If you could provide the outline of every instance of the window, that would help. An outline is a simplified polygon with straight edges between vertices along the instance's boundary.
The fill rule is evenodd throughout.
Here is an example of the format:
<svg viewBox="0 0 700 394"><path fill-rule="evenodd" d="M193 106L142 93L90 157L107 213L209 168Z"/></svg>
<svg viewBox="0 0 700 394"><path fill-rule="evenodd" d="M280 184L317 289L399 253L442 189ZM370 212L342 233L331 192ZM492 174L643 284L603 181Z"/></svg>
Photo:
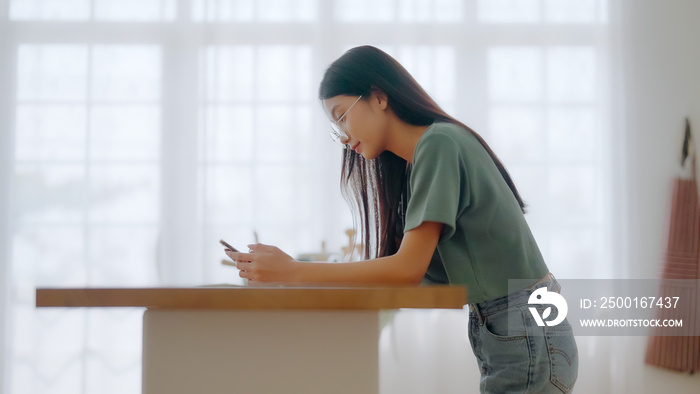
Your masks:
<svg viewBox="0 0 700 394"><path fill-rule="evenodd" d="M0 245L7 246L0 263L7 276L2 301L8 349L4 356L9 393L136 393L140 388L141 310L35 310L34 288L44 286L135 286L239 283L237 272L218 263L224 256L217 242L220 237L243 249L256 232L261 242L277 245L292 255L318 251L324 241L331 252L345 245L351 217L338 189L341 153L328 137L328 124L315 95L324 68L348 47L372 43L395 56L448 112L472 127L489 142L513 176L529 208L528 220L550 267L561 277L590 277L593 263L599 276L608 276L611 258L609 208L611 204L606 91L606 0L262 0L8 0L0 14L0 86L7 80L12 89L0 90L0 110L10 121L0 123L0 147L10 156L0 163L0 190L8 190L0 216L9 222L7 234L0 229Z"/></svg>
<svg viewBox="0 0 700 394"><path fill-rule="evenodd" d="M16 392L45 392L49 389L70 392L80 387L97 393L105 383L112 382L119 388L138 387L140 347L139 323L141 310L61 310L36 312L32 295L34 287L156 286L155 260L159 222L160 80L161 59L159 47L142 45L19 44L17 48L17 75L13 222L15 226L12 247L13 309L14 376L12 389ZM36 370L38 360L42 360L43 369ZM130 382L125 386L119 383L123 378Z"/></svg>
<svg viewBox="0 0 700 394"><path fill-rule="evenodd" d="M206 74L199 105L200 129L199 181L202 186L199 191L205 239L219 240L224 234L234 244L251 240L251 228L269 240L275 240L283 250L305 249L310 250L318 244L309 228L313 228L313 179L317 166L313 140L325 136L321 133L312 133L312 111L319 109L311 87L311 72L312 48L307 45L217 45L203 47L200 52L200 63ZM213 243L208 260L216 261L221 258L221 249ZM231 270L226 267L214 266L220 275Z"/></svg>

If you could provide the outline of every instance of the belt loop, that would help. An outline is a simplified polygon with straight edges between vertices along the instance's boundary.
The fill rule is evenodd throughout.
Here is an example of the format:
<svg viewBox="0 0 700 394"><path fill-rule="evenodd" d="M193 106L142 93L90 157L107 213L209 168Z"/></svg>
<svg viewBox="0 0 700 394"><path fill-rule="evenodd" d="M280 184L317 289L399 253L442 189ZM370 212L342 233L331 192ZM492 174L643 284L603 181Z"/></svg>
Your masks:
<svg viewBox="0 0 700 394"><path fill-rule="evenodd" d="M484 323L484 319L478 304L474 303L473 306L473 311L474 311L476 315L480 326L482 326Z"/></svg>
<svg viewBox="0 0 700 394"><path fill-rule="evenodd" d="M551 282L550 286L547 287L551 287L547 289L549 290L553 290L551 285L556 285L556 291L557 293L561 293L561 286L552 273L550 272L548 275L549 279Z"/></svg>

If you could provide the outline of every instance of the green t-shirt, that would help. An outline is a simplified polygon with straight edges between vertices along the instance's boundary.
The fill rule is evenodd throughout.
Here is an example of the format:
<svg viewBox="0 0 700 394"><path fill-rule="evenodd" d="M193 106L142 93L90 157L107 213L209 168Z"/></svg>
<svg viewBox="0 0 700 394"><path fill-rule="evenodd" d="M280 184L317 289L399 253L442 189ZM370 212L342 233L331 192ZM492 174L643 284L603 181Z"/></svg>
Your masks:
<svg viewBox="0 0 700 394"><path fill-rule="evenodd" d="M450 284L466 285L469 303L478 303L508 295L508 279L532 279L533 283L545 276L549 271L516 199L488 153L472 133L455 124L447 123L433 123L419 140L415 149L410 178L410 197L406 210L405 232L417 227L424 221L443 222L443 230L437 248Z"/></svg>

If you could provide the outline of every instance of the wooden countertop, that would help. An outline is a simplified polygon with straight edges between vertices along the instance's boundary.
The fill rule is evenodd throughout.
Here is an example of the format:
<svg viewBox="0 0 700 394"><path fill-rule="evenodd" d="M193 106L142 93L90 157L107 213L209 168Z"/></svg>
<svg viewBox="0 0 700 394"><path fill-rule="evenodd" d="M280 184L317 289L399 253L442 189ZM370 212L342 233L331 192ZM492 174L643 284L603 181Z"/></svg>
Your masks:
<svg viewBox="0 0 700 394"><path fill-rule="evenodd" d="M305 287L283 286L270 287L254 286L217 286L172 288L37 288L36 293L36 307L141 307L161 309L210 309L243 310L372 310L407 308L437 308L460 309L467 303L466 288L459 286L433 285L431 286L375 287Z"/></svg>

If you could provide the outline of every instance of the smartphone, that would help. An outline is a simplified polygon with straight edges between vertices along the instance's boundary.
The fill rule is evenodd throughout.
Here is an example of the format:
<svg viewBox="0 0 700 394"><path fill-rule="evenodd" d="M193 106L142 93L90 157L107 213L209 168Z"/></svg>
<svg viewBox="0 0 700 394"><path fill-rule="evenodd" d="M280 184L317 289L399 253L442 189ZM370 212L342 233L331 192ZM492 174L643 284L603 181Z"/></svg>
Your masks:
<svg viewBox="0 0 700 394"><path fill-rule="evenodd" d="M222 239L219 242L225 247L231 250L231 251L240 253L239 250L238 250L232 246Z"/></svg>

